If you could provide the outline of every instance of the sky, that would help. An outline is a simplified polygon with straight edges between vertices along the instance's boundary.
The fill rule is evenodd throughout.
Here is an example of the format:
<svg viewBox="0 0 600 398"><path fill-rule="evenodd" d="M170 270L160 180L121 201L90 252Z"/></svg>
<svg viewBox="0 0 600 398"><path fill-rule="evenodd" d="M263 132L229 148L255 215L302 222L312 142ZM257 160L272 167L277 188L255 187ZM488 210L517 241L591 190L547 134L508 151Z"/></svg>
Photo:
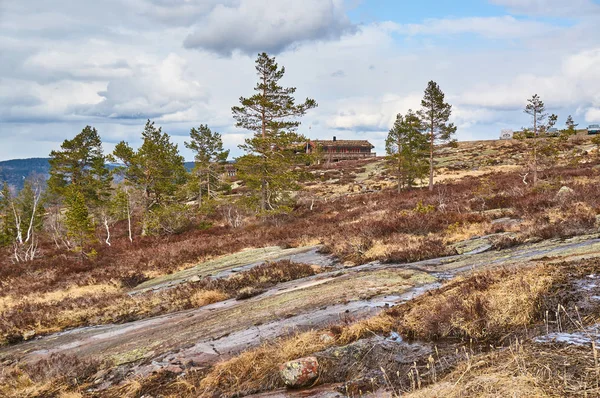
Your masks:
<svg viewBox="0 0 600 398"><path fill-rule="evenodd" d="M424 90L429 80L437 81L453 108L451 120L457 125L458 140L496 139L502 129L518 129L531 123L523 112L527 99L537 92L562 127L569 113L581 127L600 122L600 5L597 0L301 0L51 0L0 0L0 160L44 156L88 125L98 128L107 153L122 139L137 147L146 119L152 119L174 138L186 160L194 157L184 146L191 128L203 124L222 134L224 143L234 157L242 154L237 146L251 133L236 127L230 110L242 96L251 96L257 79L253 64L258 52L267 51L287 70L281 85L297 87L297 101L313 97L320 105L303 117L299 132L313 139L368 139L383 154L385 137L397 114L419 109Z"/></svg>

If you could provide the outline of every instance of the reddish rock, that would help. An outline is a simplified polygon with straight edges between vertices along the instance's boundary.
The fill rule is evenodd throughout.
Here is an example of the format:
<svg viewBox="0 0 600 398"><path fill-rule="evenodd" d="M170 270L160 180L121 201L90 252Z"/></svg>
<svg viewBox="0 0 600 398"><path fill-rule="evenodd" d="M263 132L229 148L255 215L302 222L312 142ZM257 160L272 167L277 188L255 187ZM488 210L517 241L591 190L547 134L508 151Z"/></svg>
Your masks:
<svg viewBox="0 0 600 398"><path fill-rule="evenodd" d="M308 386L314 382L318 376L319 366L317 359L313 356L290 361L280 366L280 374L286 386L292 388L299 388Z"/></svg>

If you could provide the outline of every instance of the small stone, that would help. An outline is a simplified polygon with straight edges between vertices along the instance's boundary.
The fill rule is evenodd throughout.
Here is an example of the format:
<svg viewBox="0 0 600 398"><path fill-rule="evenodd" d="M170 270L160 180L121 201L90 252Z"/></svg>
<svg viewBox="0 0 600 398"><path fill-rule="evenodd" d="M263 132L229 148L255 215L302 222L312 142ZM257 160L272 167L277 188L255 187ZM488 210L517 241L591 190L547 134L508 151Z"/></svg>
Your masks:
<svg viewBox="0 0 600 398"><path fill-rule="evenodd" d="M562 186L556 195L555 199L560 201L568 198L572 195L574 194L574 190L566 186Z"/></svg>
<svg viewBox="0 0 600 398"><path fill-rule="evenodd" d="M290 388L298 388L305 387L311 384L318 377L319 365L317 359L314 357L306 357L291 361L290 361L280 366L280 375L286 386Z"/></svg>
<svg viewBox="0 0 600 398"><path fill-rule="evenodd" d="M23 340L27 341L28 340L32 339L36 335L36 331L34 330L30 330L23 333Z"/></svg>
<svg viewBox="0 0 600 398"><path fill-rule="evenodd" d="M325 343L330 343L334 341L335 339L335 335L331 332L324 332L326 333L322 333L319 337L320 341L324 342Z"/></svg>

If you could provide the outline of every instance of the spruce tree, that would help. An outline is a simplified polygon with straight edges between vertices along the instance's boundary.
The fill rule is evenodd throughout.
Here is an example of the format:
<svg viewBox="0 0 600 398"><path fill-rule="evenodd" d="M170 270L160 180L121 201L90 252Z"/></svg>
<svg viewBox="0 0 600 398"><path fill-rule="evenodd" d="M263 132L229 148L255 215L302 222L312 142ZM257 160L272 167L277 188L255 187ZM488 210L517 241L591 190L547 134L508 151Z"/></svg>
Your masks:
<svg viewBox="0 0 600 398"><path fill-rule="evenodd" d="M255 94L248 98L240 97L240 106L232 106L232 113L238 127L253 131L255 136L246 140L240 147L248 154L238 160L238 169L242 178L258 191L258 207L262 212L274 209L278 200L283 198L285 191L294 187L298 174L293 170L294 166L304 160L293 156L296 147L302 147L306 141L304 137L295 133L300 123L297 119L302 116L310 109L317 107L316 100L307 98L302 104L296 104L294 97L295 87L282 87L279 83L285 73L285 67L279 67L274 58L265 53L257 55L256 69L259 80L255 88Z"/></svg>
<svg viewBox="0 0 600 398"><path fill-rule="evenodd" d="M425 91L421 104L422 109L418 113L425 128L428 135L429 145L429 190L433 190L435 146L442 143L446 143L452 140L452 136L456 133L456 128L453 123L449 123L449 119L452 111L452 106L445 102L445 95L436 82L430 81Z"/></svg>
<svg viewBox="0 0 600 398"><path fill-rule="evenodd" d="M423 132L423 127L419 118L411 109L405 116L398 114L394 125L390 130L386 139L387 166L390 171L397 176L398 182L398 193L405 186L410 189L413 186L416 179L422 178L427 174L428 138Z"/></svg>
<svg viewBox="0 0 600 398"><path fill-rule="evenodd" d="M229 155L229 150L224 150L221 135L215 131L214 134L207 125L200 125L197 129L193 127L190 131L190 141L185 143L186 147L194 152L195 165L192 174L195 178L197 186L198 198L198 206L202 205L203 188L206 187L206 194L209 200L211 196L211 187L214 192L223 170L223 166L226 162Z"/></svg>
<svg viewBox="0 0 600 398"><path fill-rule="evenodd" d="M123 141L117 144L113 153L115 157L124 164L120 169L127 183L131 184L142 193L143 208L142 235L147 235L147 217L152 208L167 205L173 202L176 191L185 182L187 173L184 163L184 158L179 153L178 146L170 141L170 136L148 119L142 134L143 143L137 151Z"/></svg>

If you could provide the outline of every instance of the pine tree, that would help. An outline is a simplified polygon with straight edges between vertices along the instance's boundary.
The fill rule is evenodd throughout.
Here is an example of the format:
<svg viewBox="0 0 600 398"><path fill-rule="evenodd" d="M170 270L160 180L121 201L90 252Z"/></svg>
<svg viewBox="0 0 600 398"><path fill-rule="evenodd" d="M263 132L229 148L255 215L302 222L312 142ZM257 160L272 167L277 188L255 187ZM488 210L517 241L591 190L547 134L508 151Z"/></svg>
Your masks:
<svg viewBox="0 0 600 398"><path fill-rule="evenodd" d="M244 128L255 132L255 137L246 140L245 144L239 147L248 153L237 161L240 174L255 189L259 191L258 207L262 211L272 210L284 191L294 186L297 175L292 169L303 159L292 156L294 147L301 146L307 140L295 132L300 123L297 119L302 116L310 109L317 107L315 100L307 98L302 104L296 104L293 95L297 89L293 87L284 88L278 84L285 74L285 67L279 67L274 58L264 53L258 55L255 68L260 79L255 88L256 94L248 98L240 97L240 106L231 107L237 127Z"/></svg>
<svg viewBox="0 0 600 398"><path fill-rule="evenodd" d="M184 158L179 153L177 144L171 143L169 135L162 132L162 128L156 128L153 121L148 120L142 133L143 142L140 148L136 151L124 141L117 144L112 154L125 165L119 169L123 174L126 181L142 192L143 206L142 235L147 235L147 217L151 209L157 206L163 206L173 202L176 191L185 182L187 173L184 163Z"/></svg>
<svg viewBox="0 0 600 398"><path fill-rule="evenodd" d="M592 138L591 142L596 146L596 155L599 160L600 158L600 135L596 135Z"/></svg>
<svg viewBox="0 0 600 398"><path fill-rule="evenodd" d="M50 176L48 183L47 200L54 205L55 211L59 215L59 208L70 193L69 190L75 189L83 195L85 205L90 213L102 220L107 229L107 235L110 235L107 222L108 203L112 190L111 184L112 180L112 174L106 165L108 157L104 155L101 139L96 129L88 125L72 139L63 141L60 150L50 152ZM63 217L56 216L58 222Z"/></svg>
<svg viewBox="0 0 600 398"><path fill-rule="evenodd" d="M13 242L15 235L15 225L13 217L12 204L12 195L7 182L4 181L2 191L0 191L0 231L0 247L9 245Z"/></svg>
<svg viewBox="0 0 600 398"><path fill-rule="evenodd" d="M215 131L214 134L207 125L200 125L197 129L193 127L190 131L190 142L185 142L185 146L195 153L195 167L191 174L195 176L198 192L198 205L202 206L203 187L206 187L206 194L209 200L211 195L211 186L214 192L215 187L218 183L223 170L223 166L226 162L229 155L229 150L224 150L221 135Z"/></svg>
<svg viewBox="0 0 600 398"><path fill-rule="evenodd" d="M91 126L87 126L72 139L63 141L60 150L50 152L50 177L48 181L48 188L49 194L59 198L66 196L66 191L70 185L75 186L84 196L86 204L91 208L100 207L110 195L111 174L106 165L107 158L103 153L102 142L97 130Z"/></svg>
<svg viewBox="0 0 600 398"><path fill-rule="evenodd" d="M571 115L570 114L567 118L566 123L566 128L565 132L567 136L571 136L576 134L577 133L577 129L578 124L575 123Z"/></svg>
<svg viewBox="0 0 600 398"><path fill-rule="evenodd" d="M545 105L538 95L535 94L529 99L524 111L524 112L532 117L533 123L533 132L536 137L539 132L540 125L543 125L543 122L547 116Z"/></svg>
<svg viewBox="0 0 600 398"><path fill-rule="evenodd" d="M259 135L246 140L244 145L239 146L248 154L237 159L236 166L238 175L250 190L248 198L249 207L256 208L263 213L274 212L285 212L291 210L291 192L300 188L297 182L308 176L297 165L305 164L310 161L309 156L302 151L296 150L298 144L307 141L304 137L292 132L272 133L268 131L265 138Z"/></svg>
<svg viewBox="0 0 600 398"><path fill-rule="evenodd" d="M419 117L410 109L405 116L398 114L394 125L388 134L386 141L387 165L389 170L398 177L398 193L405 186L410 189L414 184L415 179L422 178L427 174L428 138L422 133L423 128Z"/></svg>
<svg viewBox="0 0 600 398"><path fill-rule="evenodd" d="M259 54L256 62L256 70L259 77L259 81L254 90L258 93L248 98L240 97L241 106L232 107L233 116L236 121L236 126L253 131L266 139L267 131L293 131L300 125L299 121L293 119L303 116L308 110L317 107L316 100L307 98L303 104L296 104L293 95L297 91L295 87L284 88L278 84L285 73L285 67L279 67L274 58L263 52Z"/></svg>
<svg viewBox="0 0 600 398"><path fill-rule="evenodd" d="M543 143L541 142L540 138L545 138L540 136L540 126L542 126L542 132L544 124L543 123L547 116L545 104L537 94L535 94L529 99L524 111L524 112L532 117L533 127L533 137L531 143L531 166L533 173L533 186L537 185L538 179L538 160Z"/></svg>
<svg viewBox="0 0 600 398"><path fill-rule="evenodd" d="M424 96L421 102L422 109L418 113L418 114L428 134L429 142L429 190L433 190L434 165L435 147L438 144L449 142L456 131L456 126L452 123L448 123L452 109L451 105L445 102L445 95L436 82L430 81L425 91Z"/></svg>
<svg viewBox="0 0 600 398"><path fill-rule="evenodd" d="M79 190L77 186L71 186L66 192L65 196L67 208L65 215L65 224L67 231L67 236L74 245L74 251L81 253L82 262L86 255L86 247L94 241L94 225L92 221L86 204L85 195Z"/></svg>

